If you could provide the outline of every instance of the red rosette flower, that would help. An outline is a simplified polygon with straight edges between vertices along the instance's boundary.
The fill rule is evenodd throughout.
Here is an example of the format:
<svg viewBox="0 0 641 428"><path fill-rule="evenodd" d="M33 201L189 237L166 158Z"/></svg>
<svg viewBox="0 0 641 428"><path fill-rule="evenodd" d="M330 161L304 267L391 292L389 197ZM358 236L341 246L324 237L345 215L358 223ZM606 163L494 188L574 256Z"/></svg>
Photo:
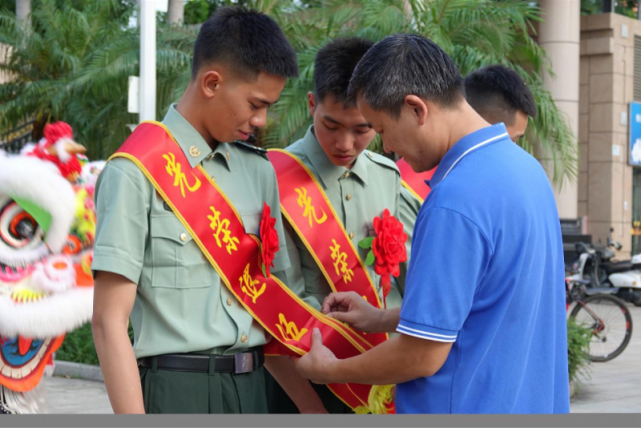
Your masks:
<svg viewBox="0 0 641 428"><path fill-rule="evenodd" d="M405 244L408 238L404 231L404 226L400 221L390 214L389 210L385 208L382 217L374 217L373 224L376 236L372 237L366 238L359 243L360 248L372 248L366 259L366 264L370 265L374 264L375 273L381 276L384 297L386 297L390 290L391 286L391 276L398 277L400 273L400 263L407 261L407 253Z"/></svg>
<svg viewBox="0 0 641 428"><path fill-rule="evenodd" d="M260 226L261 252L263 273L265 277L270 277L270 267L274 267L273 260L279 249L279 240L277 232L274 227L277 219L271 217L271 209L265 202L264 205Z"/></svg>

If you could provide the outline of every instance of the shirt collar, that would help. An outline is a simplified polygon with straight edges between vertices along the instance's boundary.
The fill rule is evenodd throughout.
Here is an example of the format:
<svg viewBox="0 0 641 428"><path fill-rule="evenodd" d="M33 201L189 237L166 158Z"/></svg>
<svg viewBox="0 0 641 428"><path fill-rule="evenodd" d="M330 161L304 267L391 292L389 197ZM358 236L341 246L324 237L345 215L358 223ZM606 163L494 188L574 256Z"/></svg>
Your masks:
<svg viewBox="0 0 641 428"><path fill-rule="evenodd" d="M314 133L312 125L308 130L303 140L302 146L314 169L319 176L326 188L333 182L337 181L348 172L355 174L366 186L367 183L367 161L363 152L358 156L351 170L351 171L344 167L334 165L328 157L318 141Z"/></svg>
<svg viewBox="0 0 641 428"><path fill-rule="evenodd" d="M229 169L229 145L224 143L219 143L213 152L211 148L200 134L175 108L176 104L172 104L163 120L163 124L167 127L172 134L184 153L190 164L191 168L195 168L198 165L205 159L214 157L222 159L225 166Z"/></svg>
<svg viewBox="0 0 641 428"><path fill-rule="evenodd" d="M432 189L440 183L460 161L463 157L472 152L487 146L492 143L504 140L510 138L505 126L502 122L478 130L462 138L447 152L439 164L431 180L426 181L427 185Z"/></svg>

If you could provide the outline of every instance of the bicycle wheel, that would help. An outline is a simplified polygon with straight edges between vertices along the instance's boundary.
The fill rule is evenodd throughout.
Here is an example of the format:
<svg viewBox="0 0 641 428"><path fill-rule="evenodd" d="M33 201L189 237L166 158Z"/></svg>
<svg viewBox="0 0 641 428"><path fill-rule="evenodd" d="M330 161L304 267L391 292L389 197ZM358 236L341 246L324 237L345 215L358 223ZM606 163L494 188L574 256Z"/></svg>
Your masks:
<svg viewBox="0 0 641 428"><path fill-rule="evenodd" d="M588 297L582 301L577 302L570 315L579 325L592 329L592 339L590 343L589 354L590 360L594 362L603 362L608 361L620 355L629 343L632 332L632 317L625 303L612 295L600 294Z"/></svg>

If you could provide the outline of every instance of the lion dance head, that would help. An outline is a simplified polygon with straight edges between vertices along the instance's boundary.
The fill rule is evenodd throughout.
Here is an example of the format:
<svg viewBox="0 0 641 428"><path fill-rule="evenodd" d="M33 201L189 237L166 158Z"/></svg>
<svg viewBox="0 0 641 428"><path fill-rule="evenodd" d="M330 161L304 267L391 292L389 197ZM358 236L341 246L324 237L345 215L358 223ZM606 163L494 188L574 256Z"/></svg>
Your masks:
<svg viewBox="0 0 641 428"><path fill-rule="evenodd" d="M88 164L82 154L85 148L73 141L72 130L64 121L45 126L45 137L36 145L25 148L20 155L10 155L0 151L0 413L34 413L43 411L44 401L38 387L45 371L52 371L52 355L62 344L65 335L92 318L93 282L90 267L92 258L95 228L94 185L102 164Z"/></svg>

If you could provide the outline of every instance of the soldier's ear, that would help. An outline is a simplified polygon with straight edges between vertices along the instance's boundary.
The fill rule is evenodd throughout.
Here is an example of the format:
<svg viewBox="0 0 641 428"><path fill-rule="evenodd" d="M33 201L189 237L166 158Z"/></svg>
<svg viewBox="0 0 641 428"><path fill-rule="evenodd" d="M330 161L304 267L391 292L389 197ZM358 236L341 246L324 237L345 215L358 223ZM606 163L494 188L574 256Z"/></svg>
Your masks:
<svg viewBox="0 0 641 428"><path fill-rule="evenodd" d="M315 96L313 92L311 91L309 92L308 93L308 104L310 115L314 116L314 111L316 103Z"/></svg>
<svg viewBox="0 0 641 428"><path fill-rule="evenodd" d="M216 70L209 70L203 74L202 79L201 88L203 95L207 98L213 98L220 85L223 80L222 75Z"/></svg>

